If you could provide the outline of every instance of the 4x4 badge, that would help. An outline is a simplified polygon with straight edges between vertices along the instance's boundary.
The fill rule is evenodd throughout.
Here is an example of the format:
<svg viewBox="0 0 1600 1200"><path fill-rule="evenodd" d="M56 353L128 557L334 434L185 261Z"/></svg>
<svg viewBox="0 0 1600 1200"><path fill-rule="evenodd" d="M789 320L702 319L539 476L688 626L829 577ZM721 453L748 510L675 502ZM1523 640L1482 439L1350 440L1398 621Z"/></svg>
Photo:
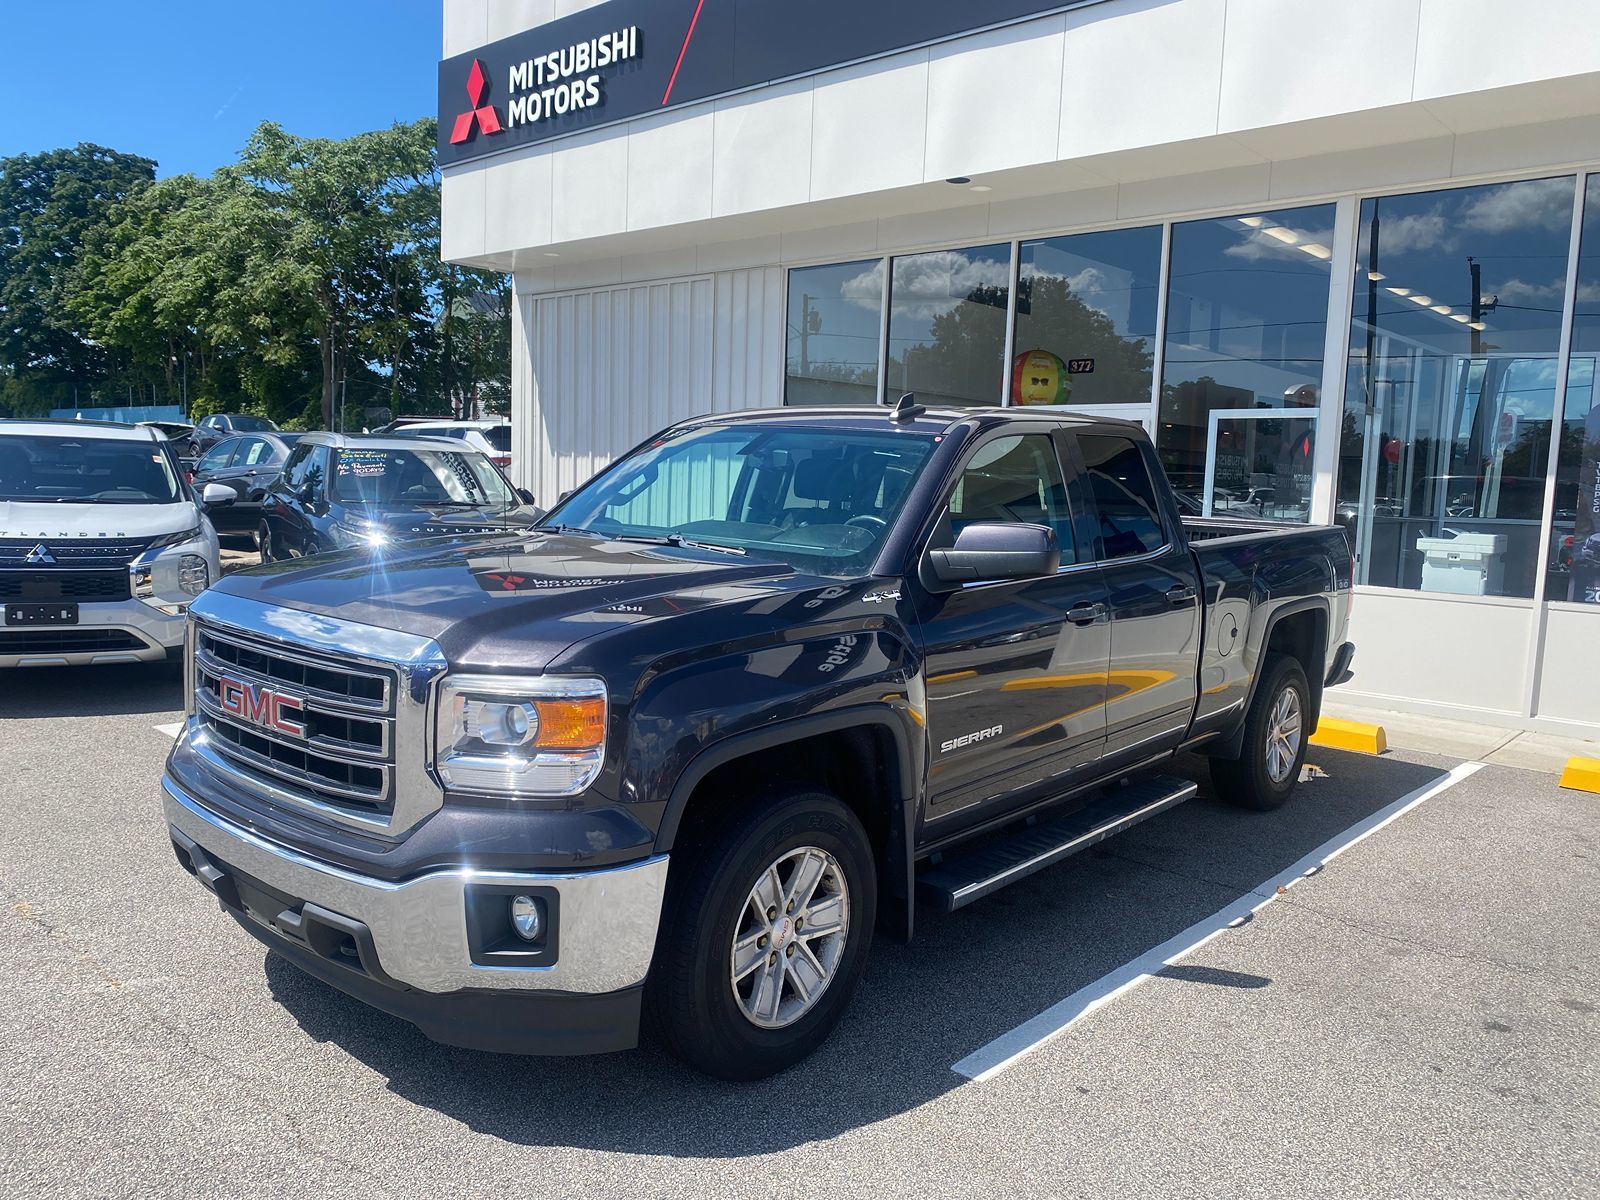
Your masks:
<svg viewBox="0 0 1600 1200"><path fill-rule="evenodd" d="M47 548L43 543L38 543L29 553L25 561L27 565L55 565L56 561Z"/></svg>

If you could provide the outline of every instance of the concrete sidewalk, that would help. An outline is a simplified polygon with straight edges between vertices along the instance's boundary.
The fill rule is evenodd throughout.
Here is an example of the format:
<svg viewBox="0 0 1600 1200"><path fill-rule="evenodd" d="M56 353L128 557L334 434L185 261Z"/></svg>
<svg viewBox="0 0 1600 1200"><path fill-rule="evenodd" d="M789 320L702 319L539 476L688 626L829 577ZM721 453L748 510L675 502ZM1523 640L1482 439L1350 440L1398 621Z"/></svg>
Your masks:
<svg viewBox="0 0 1600 1200"><path fill-rule="evenodd" d="M1600 741L1515 730L1492 725L1379 709L1338 700L1336 693L1330 692L1324 702L1323 715L1384 726L1388 747L1559 774L1570 757L1600 758Z"/></svg>

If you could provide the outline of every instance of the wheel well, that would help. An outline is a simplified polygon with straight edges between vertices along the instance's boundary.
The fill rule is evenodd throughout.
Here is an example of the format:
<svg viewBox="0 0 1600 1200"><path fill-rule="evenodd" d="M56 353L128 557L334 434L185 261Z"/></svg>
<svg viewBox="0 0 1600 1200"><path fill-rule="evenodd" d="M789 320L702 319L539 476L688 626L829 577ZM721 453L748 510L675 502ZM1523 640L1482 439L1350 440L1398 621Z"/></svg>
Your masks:
<svg viewBox="0 0 1600 1200"><path fill-rule="evenodd" d="M1267 654L1280 653L1298 660L1304 670L1310 691L1310 720L1313 727L1319 715L1323 689L1328 617L1324 610L1315 607L1288 615L1273 624L1265 650Z"/></svg>
<svg viewBox="0 0 1600 1200"><path fill-rule="evenodd" d="M674 849L696 847L719 818L735 808L747 811L751 804L780 787L814 786L834 794L853 811L864 826L880 862L884 863L893 826L893 810L901 794L898 761L891 731L883 725L863 725L799 738L779 745L757 749L714 768L693 788L674 834Z"/></svg>

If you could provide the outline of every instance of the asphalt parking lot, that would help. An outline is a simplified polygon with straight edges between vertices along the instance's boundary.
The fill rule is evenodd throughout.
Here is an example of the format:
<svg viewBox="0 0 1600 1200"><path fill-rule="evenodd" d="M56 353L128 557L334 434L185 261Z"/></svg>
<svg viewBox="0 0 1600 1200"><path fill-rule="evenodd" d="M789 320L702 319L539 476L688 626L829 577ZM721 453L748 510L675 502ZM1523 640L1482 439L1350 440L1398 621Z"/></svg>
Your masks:
<svg viewBox="0 0 1600 1200"><path fill-rule="evenodd" d="M175 864L159 812L156 781L181 696L173 668L112 668L0 676L0 884L5 892L0 937L0 1194L89 1195L668 1195L1569 1196L1600 1193L1600 797L1558 791L1551 777L1494 765L1468 775L1395 817L1283 894L1254 889L1435 783L1458 762L1411 753L1375 759L1314 750L1324 772L1279 814L1241 813L1204 795L1083 856L950 917L925 919L912 946L878 940L865 984L842 1029L814 1060L770 1081L737 1087L694 1076L652 1048L597 1059L519 1060L445 1048L301 975L238 930ZM977 1083L951 1069L1075 994L1106 1002ZM1099 982L1160 944L1182 941L1240 900L1255 911L1138 987L1111 996Z"/></svg>

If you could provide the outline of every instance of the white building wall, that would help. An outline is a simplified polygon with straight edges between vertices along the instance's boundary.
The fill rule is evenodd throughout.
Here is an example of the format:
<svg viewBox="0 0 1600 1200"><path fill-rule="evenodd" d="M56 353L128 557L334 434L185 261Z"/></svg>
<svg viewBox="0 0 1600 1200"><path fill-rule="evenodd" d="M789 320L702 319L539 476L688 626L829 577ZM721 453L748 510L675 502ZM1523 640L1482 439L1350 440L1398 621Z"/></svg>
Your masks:
<svg viewBox="0 0 1600 1200"><path fill-rule="evenodd" d="M518 291L514 370L518 374L514 423L519 441L515 458L518 478L547 506L619 455L667 426L694 415L781 404L783 274L776 268L719 272L653 282L546 295Z"/></svg>
<svg viewBox="0 0 1600 1200"><path fill-rule="evenodd" d="M983 206L1083 189L1114 189L1119 218L1172 210L1171 179L1190 176L1195 187L1185 212L1253 192L1261 200L1328 191L1318 160L1340 155L1336 170L1363 163L1458 178L1513 166L1518 155L1551 161L1540 138L1506 139L1499 131L1538 122L1562 142L1600 143L1600 4L1590 0L1341 0L1110 0L1102 3L585 133L453 169L445 175L444 255L508 269L533 269L546 249L571 259L634 254L966 205L978 199L943 182L963 174L990 188ZM455 53L588 6L585 0L446 0L445 50Z"/></svg>

